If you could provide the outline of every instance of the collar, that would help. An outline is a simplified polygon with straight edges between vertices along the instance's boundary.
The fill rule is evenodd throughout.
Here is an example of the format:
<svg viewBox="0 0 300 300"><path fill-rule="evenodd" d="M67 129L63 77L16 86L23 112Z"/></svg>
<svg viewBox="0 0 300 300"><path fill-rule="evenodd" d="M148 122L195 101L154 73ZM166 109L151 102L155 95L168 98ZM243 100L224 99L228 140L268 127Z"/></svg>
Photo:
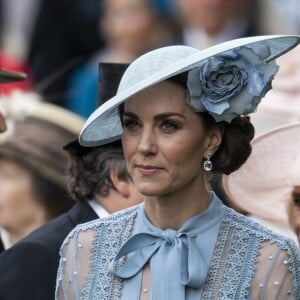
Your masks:
<svg viewBox="0 0 300 300"><path fill-rule="evenodd" d="M104 218L110 215L109 214L96 200L89 200L88 202L89 204L98 216L100 218Z"/></svg>

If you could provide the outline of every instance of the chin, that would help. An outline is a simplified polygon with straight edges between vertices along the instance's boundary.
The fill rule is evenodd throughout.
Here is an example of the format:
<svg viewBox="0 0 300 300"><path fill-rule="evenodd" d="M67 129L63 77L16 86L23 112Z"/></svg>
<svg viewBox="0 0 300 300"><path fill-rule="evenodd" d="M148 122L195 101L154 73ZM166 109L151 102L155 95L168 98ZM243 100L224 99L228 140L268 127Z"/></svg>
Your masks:
<svg viewBox="0 0 300 300"><path fill-rule="evenodd" d="M165 194L163 190L163 189L156 187L152 185L147 184L145 185L137 186L137 188L140 194L142 194L144 196L153 197L157 197L162 195Z"/></svg>

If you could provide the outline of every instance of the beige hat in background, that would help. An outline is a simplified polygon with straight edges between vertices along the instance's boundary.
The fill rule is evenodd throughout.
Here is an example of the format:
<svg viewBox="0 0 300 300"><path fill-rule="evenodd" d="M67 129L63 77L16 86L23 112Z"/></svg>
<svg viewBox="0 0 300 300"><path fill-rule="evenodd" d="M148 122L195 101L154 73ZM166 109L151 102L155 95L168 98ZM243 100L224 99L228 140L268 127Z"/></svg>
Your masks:
<svg viewBox="0 0 300 300"><path fill-rule="evenodd" d="M28 167L42 177L64 188L66 187L65 175L66 171L68 157L61 147L71 139L77 137L84 123L83 119L77 115L61 107L46 102L42 102L37 94L20 92L15 91L10 95L1 99L0 108L6 118L7 124L7 130L0 135L0 157L11 159Z"/></svg>
<svg viewBox="0 0 300 300"><path fill-rule="evenodd" d="M227 176L223 176L223 185L226 193L233 203L257 219L261 219L263 223L268 224L289 236L295 238L289 225L288 216L288 205L292 198L292 193L294 186L300 186L300 123L295 123L268 132L254 139L252 143L252 152L245 164L238 170Z"/></svg>
<svg viewBox="0 0 300 300"><path fill-rule="evenodd" d="M279 127L297 122L300 122L300 46L297 47L278 59L276 61L280 68L275 78L272 83L273 88L269 91L260 104L255 114L251 114L251 121L255 127L256 131L254 135L258 136L263 133L276 128Z"/></svg>

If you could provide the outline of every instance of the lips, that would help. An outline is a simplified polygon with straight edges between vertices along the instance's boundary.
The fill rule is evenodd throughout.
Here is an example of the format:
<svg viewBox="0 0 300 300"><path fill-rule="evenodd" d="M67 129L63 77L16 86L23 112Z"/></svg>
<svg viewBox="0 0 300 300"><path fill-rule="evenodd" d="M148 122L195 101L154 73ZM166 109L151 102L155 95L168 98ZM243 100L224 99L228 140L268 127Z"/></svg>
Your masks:
<svg viewBox="0 0 300 300"><path fill-rule="evenodd" d="M156 166L148 165L136 165L136 168L141 174L146 175L153 175L158 173L162 171L162 168Z"/></svg>

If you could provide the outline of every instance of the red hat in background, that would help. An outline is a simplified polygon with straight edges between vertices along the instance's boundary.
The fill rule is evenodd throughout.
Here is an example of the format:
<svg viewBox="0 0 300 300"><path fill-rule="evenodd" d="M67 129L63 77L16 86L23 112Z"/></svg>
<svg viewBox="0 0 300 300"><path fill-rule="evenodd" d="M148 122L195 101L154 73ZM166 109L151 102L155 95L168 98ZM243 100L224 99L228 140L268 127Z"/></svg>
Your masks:
<svg viewBox="0 0 300 300"><path fill-rule="evenodd" d="M19 90L27 91L32 90L33 84L30 76L24 75L30 73L28 67L23 63L15 59L10 57L5 53L0 51L0 82L1 86L0 87L1 95L8 95L12 91L16 89L21 89Z"/></svg>

